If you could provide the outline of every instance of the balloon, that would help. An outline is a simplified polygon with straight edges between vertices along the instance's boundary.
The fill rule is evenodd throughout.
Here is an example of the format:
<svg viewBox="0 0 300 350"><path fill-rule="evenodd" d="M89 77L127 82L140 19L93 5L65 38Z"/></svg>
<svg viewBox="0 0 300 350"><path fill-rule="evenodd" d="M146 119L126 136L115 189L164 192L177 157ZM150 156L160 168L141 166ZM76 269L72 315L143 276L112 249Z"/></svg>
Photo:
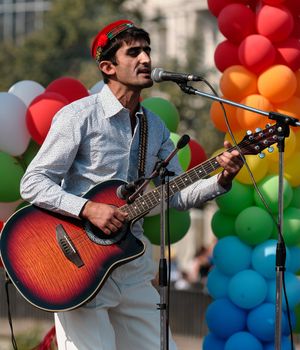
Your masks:
<svg viewBox="0 0 300 350"><path fill-rule="evenodd" d="M261 208L256 206L252 206L245 209L237 216L235 224L236 231L239 238L245 243L253 246L261 243L268 239L271 235L273 230L274 224L272 219L267 211Z"/></svg>
<svg viewBox="0 0 300 350"><path fill-rule="evenodd" d="M244 329L246 325L246 312L235 305L231 301L226 298L221 298L223 299L218 299L212 302L207 308L205 316L207 325L210 331L220 338L225 339L237 332Z"/></svg>
<svg viewBox="0 0 300 350"><path fill-rule="evenodd" d="M284 276L288 302L290 310L291 309L293 309L300 301L300 281L298 277L292 273L287 271L286 271ZM273 279L268 281L268 291L266 299L266 302L270 302L274 304L276 303L276 279ZM287 310L286 305L285 298L283 298L282 301L282 306L283 310Z"/></svg>
<svg viewBox="0 0 300 350"><path fill-rule="evenodd" d="M277 51L277 63L285 65L292 69L294 71L298 70L300 67L300 43L298 38L292 38L292 37L282 42L278 43L277 43L276 47Z"/></svg>
<svg viewBox="0 0 300 350"><path fill-rule="evenodd" d="M11 86L8 92L13 94L21 99L27 107L28 107L32 100L39 95L43 93L44 93L45 89L42 85L34 81L30 80L23 80L18 82Z"/></svg>
<svg viewBox="0 0 300 350"><path fill-rule="evenodd" d="M181 166L184 171L188 169L191 159L191 148L186 146L179 150L177 154L178 156L179 162ZM174 144L175 147L181 137L178 134L171 132L170 137Z"/></svg>
<svg viewBox="0 0 300 350"><path fill-rule="evenodd" d="M196 140L190 139L189 143L189 147L191 152L191 159L188 168L188 170L204 162L207 158L205 151L203 148Z"/></svg>
<svg viewBox="0 0 300 350"><path fill-rule="evenodd" d="M288 67L284 65L274 65L263 72L258 78L257 84L259 93L268 99L272 103L279 103L284 102L291 98L295 92L297 87L297 80L295 75L292 70Z"/></svg>
<svg viewBox="0 0 300 350"><path fill-rule="evenodd" d="M243 210L250 206L254 204L253 195L253 188L249 186L245 185L234 180L232 183L232 187L230 191L216 198L216 202L221 210L226 214L231 215L237 215Z"/></svg>
<svg viewBox="0 0 300 350"><path fill-rule="evenodd" d="M238 56L241 63L245 67L256 74L260 73L271 66L275 61L276 55L276 51L272 43L269 39L262 35L257 34L253 34L246 37L241 43L238 50Z"/></svg>
<svg viewBox="0 0 300 350"><path fill-rule="evenodd" d="M1 169L0 176L0 202L11 202L15 201L20 198L19 185L24 172L23 168L21 166L18 161L6 153L0 152L0 165Z"/></svg>
<svg viewBox="0 0 300 350"><path fill-rule="evenodd" d="M40 147L39 145L32 140L31 140L28 147L25 152L22 156L21 158L24 162L27 168L30 163L37 153Z"/></svg>
<svg viewBox="0 0 300 350"><path fill-rule="evenodd" d="M216 237L220 239L227 236L233 235L237 234L235 232L235 216L229 215L226 214L221 211L223 210L218 209L213 215L211 222L211 226L212 230Z"/></svg>
<svg viewBox="0 0 300 350"><path fill-rule="evenodd" d="M190 226L190 216L188 211L179 211L171 208L169 213L170 223L170 236L171 243L175 243L183 238L187 232ZM160 245L160 215L149 216L144 218L144 222L143 226L144 230L144 235L149 239L152 244L156 245Z"/></svg>
<svg viewBox="0 0 300 350"><path fill-rule="evenodd" d="M283 234L286 245L290 246L297 245L300 243L300 209L298 208L289 207L284 211L283 228Z"/></svg>
<svg viewBox="0 0 300 350"><path fill-rule="evenodd" d="M220 103L216 101L214 101L211 105L210 111L210 115L213 123L215 127L219 130L225 133L228 129L225 119L225 117L223 109ZM225 110L229 125L231 127L232 131L237 131L241 128L237 120L236 115L236 107L234 107L228 104L223 104Z"/></svg>
<svg viewBox="0 0 300 350"><path fill-rule="evenodd" d="M287 267L288 271L296 274L297 273L299 272L300 268L300 258L299 260L300 252L300 247L298 246L292 246L288 248L290 255L289 263Z"/></svg>
<svg viewBox="0 0 300 350"><path fill-rule="evenodd" d="M232 66L226 69L221 77L220 82L220 88L223 94L229 98L227 99L232 99L235 101L239 101L251 94L255 94L257 91L257 76L246 68L242 66L238 65L236 66Z"/></svg>
<svg viewBox="0 0 300 350"><path fill-rule="evenodd" d="M211 297L215 298L213 299L223 298L227 297L227 290L229 281L229 277L221 272L217 267L214 267L209 273L207 279L207 284L206 286Z"/></svg>
<svg viewBox="0 0 300 350"><path fill-rule="evenodd" d="M212 159L216 157L224 152L225 148L222 148L218 149L211 155L210 159ZM220 167L217 167L216 170L211 173L211 176L215 175L219 173L224 169Z"/></svg>
<svg viewBox="0 0 300 350"><path fill-rule="evenodd" d="M258 187L262 195L269 207L273 213L278 213L278 194L279 176L275 175L268 175L258 183ZM293 192L292 188L285 178L283 181L283 190L284 208L287 208L290 204L293 196ZM256 191L254 194L254 199L257 206L264 208L264 204Z"/></svg>
<svg viewBox="0 0 300 350"><path fill-rule="evenodd" d="M293 196L292 200L290 204L292 207L299 208L300 210L300 186L296 187L294 187L293 190Z"/></svg>
<svg viewBox="0 0 300 350"><path fill-rule="evenodd" d="M251 262L252 250L249 246L242 242L238 237L233 236L229 236L221 239L217 242L214 248L213 253L213 262L216 267L223 273L230 276L235 274L245 269L249 268Z"/></svg>
<svg viewBox="0 0 300 350"><path fill-rule="evenodd" d="M205 350L224 350L225 341L212 333L210 333L206 335L203 340L203 344L202 349Z"/></svg>
<svg viewBox="0 0 300 350"><path fill-rule="evenodd" d="M286 114L292 117L297 118L299 117L300 113L300 105L299 107L300 101L300 97L292 96L292 97L285 101L279 104L277 104L275 105L276 109L279 113ZM298 131L297 128L293 128L295 129L290 129L292 132L293 130L296 132Z"/></svg>
<svg viewBox="0 0 300 350"><path fill-rule="evenodd" d="M245 157L248 165L256 181L257 182L261 180L267 173L268 169L268 161L265 159L261 159L256 155L249 155ZM252 180L245 165L242 168L235 178L238 181L243 184L252 184Z"/></svg>
<svg viewBox="0 0 300 350"><path fill-rule="evenodd" d="M234 135L235 140L237 143L241 142L246 135L245 131L243 130L241 130L237 132L233 132L233 137ZM232 144L234 144L234 142L230 134L228 133L226 133L224 139L224 140L228 141Z"/></svg>
<svg viewBox="0 0 300 350"><path fill-rule="evenodd" d="M253 248L252 256L252 260L251 260L254 271L255 269L259 273L264 277L268 279L276 278L276 272L275 268L276 264L276 254L277 240L270 239ZM286 250L286 267L289 268L291 259L290 253L288 247Z"/></svg>
<svg viewBox="0 0 300 350"><path fill-rule="evenodd" d="M22 201L21 199L16 200L18 201L8 202L0 202L0 220L4 222L12 215L18 206Z"/></svg>
<svg viewBox="0 0 300 350"><path fill-rule="evenodd" d="M245 130L252 130L256 128L264 128L267 122L266 119L259 114L243 109L238 109L236 113L238 122L241 128ZM257 94L250 94L241 101L241 104L268 112L274 109L273 106L267 98L261 95Z"/></svg>
<svg viewBox="0 0 300 350"><path fill-rule="evenodd" d="M294 27L294 22L293 17L291 13L288 8L281 6L276 7L276 6L263 5L257 12L256 21L256 25L258 33L269 38L273 42L277 42L282 41L288 38L292 32Z"/></svg>
<svg viewBox="0 0 300 350"><path fill-rule="evenodd" d="M11 93L4 92L0 92L0 103L1 107L0 112L0 150L9 154L13 156L17 156L23 153L26 149L30 140L30 136L26 127L25 119L26 111L26 107L23 101L18 97Z"/></svg>
<svg viewBox="0 0 300 350"><path fill-rule="evenodd" d="M88 96L89 94L87 90L83 84L78 80L74 78L70 77L60 77L49 84L46 89L46 92L49 92L56 93L62 96L70 103L81 98Z"/></svg>
<svg viewBox="0 0 300 350"><path fill-rule="evenodd" d="M298 70L294 72L297 82L297 87L295 92L295 96L298 97L300 97L300 70Z"/></svg>
<svg viewBox="0 0 300 350"><path fill-rule="evenodd" d="M144 99L141 104L142 106L151 111L160 117L165 123L167 127L171 132L175 133L177 130L180 118L179 113L177 109L173 103L165 99L158 97L150 97L145 99Z"/></svg>
<svg viewBox="0 0 300 350"><path fill-rule="evenodd" d="M89 89L91 95L94 94L99 93L102 89L105 84L103 80L102 80L100 81L99 81L91 87L90 91Z"/></svg>
<svg viewBox="0 0 300 350"><path fill-rule="evenodd" d="M208 0L207 3L208 3L208 7L211 13L217 18L222 9L230 3L237 2L233 0Z"/></svg>
<svg viewBox="0 0 300 350"><path fill-rule="evenodd" d="M281 337L281 343L280 341L281 346L280 349L283 350L290 350L291 348L291 341L289 337L287 336L283 337ZM276 347L274 340L273 342L267 343L265 344L264 349L265 350L274 350Z"/></svg>
<svg viewBox="0 0 300 350"><path fill-rule="evenodd" d="M250 333L245 331L241 332L238 332L232 335L226 342L224 350L242 350L240 349L247 350L263 350L263 347L259 340Z"/></svg>
<svg viewBox="0 0 300 350"><path fill-rule="evenodd" d="M231 278L228 285L228 295L230 299L233 303L239 307L246 309L250 309L255 307L262 303L266 299L268 289L267 284L264 278L257 272L251 269L247 269L239 272L232 277Z"/></svg>
<svg viewBox="0 0 300 350"><path fill-rule="evenodd" d="M300 168L299 166L300 152L294 152L291 157L288 158L285 164L284 171L284 176L290 184L291 186L296 187L300 185Z"/></svg>
<svg viewBox="0 0 300 350"><path fill-rule="evenodd" d="M223 42L219 43L215 50L214 57L215 64L219 71L223 72L226 69L232 66L241 64L240 61L238 54L238 45L236 45L230 41L228 40L224 40Z"/></svg>
<svg viewBox="0 0 300 350"><path fill-rule="evenodd" d="M218 26L221 32L226 38L235 43L239 43L247 36L255 32L255 15L253 11L245 5L233 3L225 6L219 14L218 19Z"/></svg>
<svg viewBox="0 0 300 350"><path fill-rule="evenodd" d="M285 2L285 0L263 0L264 3L270 5L276 6L281 4Z"/></svg>
<svg viewBox="0 0 300 350"><path fill-rule="evenodd" d="M26 121L28 129L33 139L40 145L41 145L46 137L50 127L53 118L56 113L63 107L68 104L68 100L63 96L53 92L45 92L34 99L29 106L27 112L26 117Z"/></svg>

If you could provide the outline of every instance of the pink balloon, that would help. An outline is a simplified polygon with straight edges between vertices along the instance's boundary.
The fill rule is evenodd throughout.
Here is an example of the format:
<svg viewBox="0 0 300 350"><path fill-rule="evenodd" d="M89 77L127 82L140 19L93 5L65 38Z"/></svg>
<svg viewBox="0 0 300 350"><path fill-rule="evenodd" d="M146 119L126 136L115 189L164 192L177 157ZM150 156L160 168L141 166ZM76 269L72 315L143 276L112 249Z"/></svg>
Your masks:
<svg viewBox="0 0 300 350"><path fill-rule="evenodd" d="M238 46L228 40L225 40L218 45L215 51L214 58L215 64L218 69L222 72L229 67L235 65L240 65L240 61L238 55Z"/></svg>
<svg viewBox="0 0 300 350"><path fill-rule="evenodd" d="M294 28L294 20L292 15L288 8L282 6L274 7L276 6L263 5L257 14L257 29L258 33L269 38L273 42L277 42L285 40L289 37L292 32Z"/></svg>
<svg viewBox="0 0 300 350"><path fill-rule="evenodd" d="M88 91L82 83L78 80L74 78L70 77L61 77L51 82L46 89L46 92L53 92L65 97L68 101L70 103L81 98L85 97L89 95Z"/></svg>
<svg viewBox="0 0 300 350"><path fill-rule="evenodd" d="M239 43L246 37L251 34L255 33L255 14L250 8L242 4L234 3L226 6L220 13L218 19L218 25L221 32L226 38L235 43Z"/></svg>
<svg viewBox="0 0 300 350"><path fill-rule="evenodd" d="M244 66L253 72L257 74L270 67L275 61L276 55L276 51L272 43L269 39L261 35L255 34L247 37L243 40L239 47L238 53L240 61Z"/></svg>
<svg viewBox="0 0 300 350"><path fill-rule="evenodd" d="M294 71L300 69L300 43L299 39L294 38L290 38L286 40L286 41L278 43L276 46L278 52L277 59L277 63L286 65L292 69Z"/></svg>
<svg viewBox="0 0 300 350"><path fill-rule="evenodd" d="M41 145L45 139L51 125L52 120L55 114L63 107L68 104L68 100L64 97L56 93L50 92L45 92L34 99L29 106L27 111L26 118L26 122L28 130L32 137L34 141Z"/></svg>

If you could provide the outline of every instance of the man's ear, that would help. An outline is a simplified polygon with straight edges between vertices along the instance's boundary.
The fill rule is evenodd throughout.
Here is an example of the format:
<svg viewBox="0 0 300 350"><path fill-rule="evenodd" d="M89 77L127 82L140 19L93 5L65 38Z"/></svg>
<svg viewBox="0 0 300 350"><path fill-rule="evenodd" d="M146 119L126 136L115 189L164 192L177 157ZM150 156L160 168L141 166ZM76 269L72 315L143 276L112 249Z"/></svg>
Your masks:
<svg viewBox="0 0 300 350"><path fill-rule="evenodd" d="M114 75L115 73L115 65L110 61L108 61L104 60L99 63L99 69L104 73L109 76Z"/></svg>

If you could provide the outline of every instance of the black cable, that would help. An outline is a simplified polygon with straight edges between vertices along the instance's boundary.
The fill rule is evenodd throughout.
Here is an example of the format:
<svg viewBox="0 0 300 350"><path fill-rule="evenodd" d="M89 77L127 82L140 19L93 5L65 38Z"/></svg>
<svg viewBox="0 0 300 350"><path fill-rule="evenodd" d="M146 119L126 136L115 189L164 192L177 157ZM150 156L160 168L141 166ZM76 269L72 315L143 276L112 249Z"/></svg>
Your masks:
<svg viewBox="0 0 300 350"><path fill-rule="evenodd" d="M6 274L5 285L6 296L7 302L7 306L8 322L10 327L11 335L11 340L13 347L14 350L18 350L17 344L16 341L14 334L13 326L12 322L12 318L10 305L9 290L9 283L11 283L9 278Z"/></svg>

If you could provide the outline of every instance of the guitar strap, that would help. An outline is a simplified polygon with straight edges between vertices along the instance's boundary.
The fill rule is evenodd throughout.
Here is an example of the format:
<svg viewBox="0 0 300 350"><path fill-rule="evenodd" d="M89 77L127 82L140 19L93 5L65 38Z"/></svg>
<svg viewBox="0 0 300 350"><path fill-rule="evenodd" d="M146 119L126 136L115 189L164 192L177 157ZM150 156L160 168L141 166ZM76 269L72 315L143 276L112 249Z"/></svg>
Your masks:
<svg viewBox="0 0 300 350"><path fill-rule="evenodd" d="M147 119L143 110L142 109L142 113L139 114L140 124L139 137L140 135L139 144L139 149L138 170L138 178L142 178L145 177L145 172L146 156L147 146L148 132L148 128Z"/></svg>

